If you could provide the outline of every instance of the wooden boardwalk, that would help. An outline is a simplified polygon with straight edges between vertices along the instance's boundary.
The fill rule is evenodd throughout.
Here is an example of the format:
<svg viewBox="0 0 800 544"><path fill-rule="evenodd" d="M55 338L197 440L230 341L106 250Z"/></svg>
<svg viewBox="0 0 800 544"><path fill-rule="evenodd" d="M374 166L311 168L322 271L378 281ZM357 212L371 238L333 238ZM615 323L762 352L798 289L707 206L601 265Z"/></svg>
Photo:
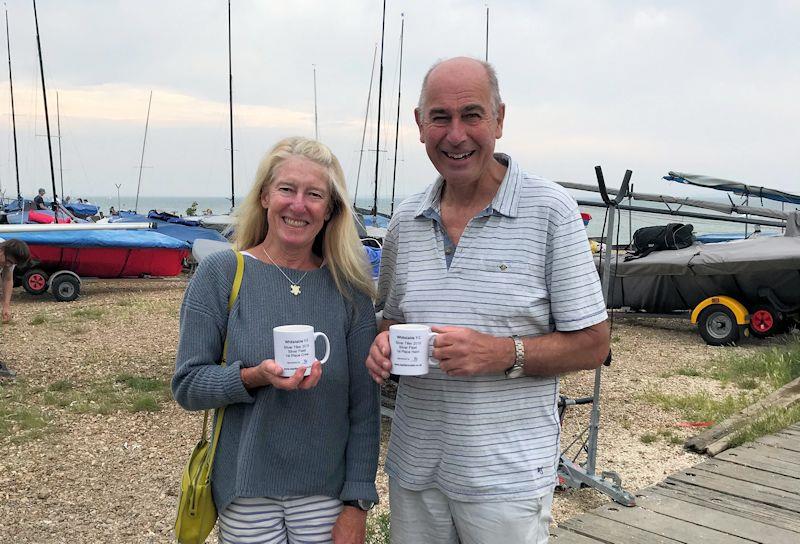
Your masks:
<svg viewBox="0 0 800 544"><path fill-rule="evenodd" d="M800 424L795 424L777 433L720 454L691 468L672 475L663 482L636 494L637 506L629 508L611 503L564 522L551 532L550 542L557 544L620 544L627 543L656 544L697 543L720 544L739 543L800 544Z"/></svg>

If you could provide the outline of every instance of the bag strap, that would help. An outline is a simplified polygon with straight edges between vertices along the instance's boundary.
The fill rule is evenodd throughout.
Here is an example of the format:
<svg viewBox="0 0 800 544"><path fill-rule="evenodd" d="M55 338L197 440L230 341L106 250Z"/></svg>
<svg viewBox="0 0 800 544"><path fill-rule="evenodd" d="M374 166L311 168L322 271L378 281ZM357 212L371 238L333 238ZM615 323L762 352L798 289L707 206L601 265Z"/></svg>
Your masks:
<svg viewBox="0 0 800 544"><path fill-rule="evenodd" d="M229 314L238 296L242 281L244 269L244 259L241 252L234 250L237 261L237 266L227 307ZM213 460L221 428L225 407L215 409L215 421L214 430L211 443L206 458L209 465L209 479L213 464ZM204 420L201 440L205 440L208 420L210 410L205 410L204 415ZM226 335L223 347L223 352L221 364L222 367L226 366L228 339Z"/></svg>

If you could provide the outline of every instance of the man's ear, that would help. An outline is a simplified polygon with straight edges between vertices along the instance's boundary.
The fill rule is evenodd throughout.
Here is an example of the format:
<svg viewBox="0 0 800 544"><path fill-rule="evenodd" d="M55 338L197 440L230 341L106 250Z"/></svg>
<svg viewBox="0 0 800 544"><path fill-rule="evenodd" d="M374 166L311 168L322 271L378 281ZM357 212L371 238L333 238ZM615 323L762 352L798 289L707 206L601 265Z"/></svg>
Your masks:
<svg viewBox="0 0 800 544"><path fill-rule="evenodd" d="M421 143L425 143L425 138L423 129L422 114L418 108L414 108L414 113L415 121L418 127L420 135L419 138Z"/></svg>
<svg viewBox="0 0 800 544"><path fill-rule="evenodd" d="M498 108L497 121L497 126L495 136L496 140L502 137L502 132L505 113L505 104L501 103Z"/></svg>

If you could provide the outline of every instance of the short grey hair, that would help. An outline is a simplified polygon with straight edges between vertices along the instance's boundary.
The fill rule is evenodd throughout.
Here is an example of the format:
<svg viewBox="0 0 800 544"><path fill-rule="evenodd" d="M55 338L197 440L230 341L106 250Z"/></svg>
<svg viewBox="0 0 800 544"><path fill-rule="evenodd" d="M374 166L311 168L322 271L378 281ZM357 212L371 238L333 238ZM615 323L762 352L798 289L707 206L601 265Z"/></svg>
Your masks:
<svg viewBox="0 0 800 544"><path fill-rule="evenodd" d="M490 63L476 58L468 57L480 64L484 68L486 72L491 98L492 114L495 118L498 116L502 100L500 95L499 86L496 70ZM451 59L440 59L433 64L426 73L423 80L417 107L420 113L421 118L424 118L425 110L425 99L428 85L429 77L433 70L446 61Z"/></svg>

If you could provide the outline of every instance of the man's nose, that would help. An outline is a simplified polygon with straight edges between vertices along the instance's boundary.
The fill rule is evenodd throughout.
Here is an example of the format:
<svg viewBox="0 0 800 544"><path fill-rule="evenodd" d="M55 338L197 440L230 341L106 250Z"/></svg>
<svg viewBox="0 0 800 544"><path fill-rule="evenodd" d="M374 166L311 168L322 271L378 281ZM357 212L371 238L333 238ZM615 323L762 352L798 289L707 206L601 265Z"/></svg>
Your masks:
<svg viewBox="0 0 800 544"><path fill-rule="evenodd" d="M458 145L466 139L466 128L463 122L459 118L454 118L451 122L448 128L447 137L449 143L454 145Z"/></svg>

